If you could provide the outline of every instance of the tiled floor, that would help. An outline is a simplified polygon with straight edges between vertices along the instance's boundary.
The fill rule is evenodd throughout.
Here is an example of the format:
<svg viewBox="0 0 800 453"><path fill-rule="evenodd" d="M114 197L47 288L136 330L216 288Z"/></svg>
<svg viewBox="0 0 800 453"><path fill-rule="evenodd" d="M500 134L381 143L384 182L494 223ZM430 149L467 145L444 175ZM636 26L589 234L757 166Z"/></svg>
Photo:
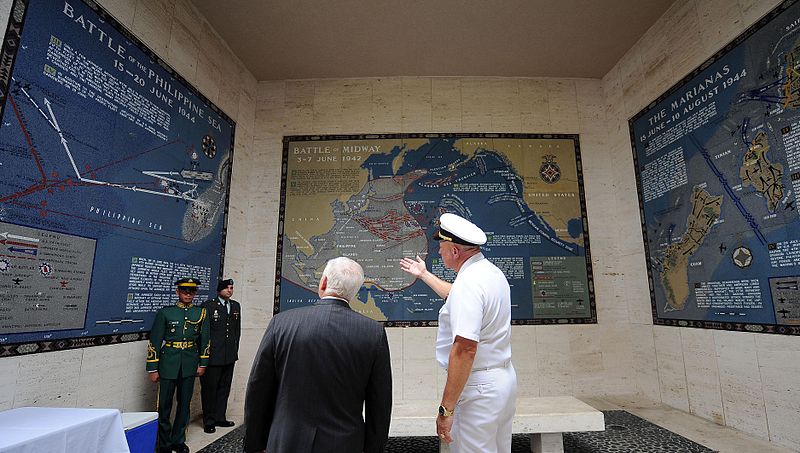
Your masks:
<svg viewBox="0 0 800 453"><path fill-rule="evenodd" d="M714 453L714 451L629 413L623 410L604 410L606 431L593 432L563 433L564 453ZM384 453L439 453L439 439L434 436L428 437L390 437ZM244 428L239 427L201 450L200 453L241 453ZM528 453L532 450L530 436L523 434L514 434L512 440L511 453Z"/></svg>
<svg viewBox="0 0 800 453"><path fill-rule="evenodd" d="M711 423L705 420L662 405L619 398L606 398L604 399L584 399L585 402L600 410L623 410L656 424L712 450L722 453L743 453L747 452L770 453L795 453L799 451L776 446L766 441L754 438L738 431ZM215 434L207 434L203 432L201 423L198 418L190 424L187 434L187 444L193 452L198 451L236 428L218 428ZM515 441L516 446L523 444L526 439L516 436ZM239 426L242 421L241 417L229 416ZM423 439L419 445L427 445ZM607 426L611 419L607 417Z"/></svg>

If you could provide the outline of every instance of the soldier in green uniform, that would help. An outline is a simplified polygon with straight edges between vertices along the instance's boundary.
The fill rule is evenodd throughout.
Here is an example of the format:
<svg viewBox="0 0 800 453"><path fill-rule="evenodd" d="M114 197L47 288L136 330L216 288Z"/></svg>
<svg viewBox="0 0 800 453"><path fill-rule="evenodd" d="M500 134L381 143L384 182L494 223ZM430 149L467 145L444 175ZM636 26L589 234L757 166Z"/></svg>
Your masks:
<svg viewBox="0 0 800 453"><path fill-rule="evenodd" d="M185 431L189 418L189 407L193 392L195 377L202 376L208 363L210 347L209 325L205 308L191 304L197 293L200 281L193 278L184 278L177 281L176 293L179 299L176 305L163 307L157 313L151 330L147 356L147 369L151 381L159 383L158 403L159 423L158 421L159 453L188 453L189 449L185 443ZM177 390L177 405L174 422L170 423L173 396Z"/></svg>

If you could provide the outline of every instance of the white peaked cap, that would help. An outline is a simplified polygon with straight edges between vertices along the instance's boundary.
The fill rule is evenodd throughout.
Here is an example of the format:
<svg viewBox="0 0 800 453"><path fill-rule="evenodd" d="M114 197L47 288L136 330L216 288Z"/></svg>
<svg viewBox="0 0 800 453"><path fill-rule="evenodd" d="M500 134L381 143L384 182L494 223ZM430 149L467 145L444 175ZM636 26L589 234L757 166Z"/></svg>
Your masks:
<svg viewBox="0 0 800 453"><path fill-rule="evenodd" d="M436 240L443 240L464 245L480 246L486 243L487 237L483 230L468 220L451 213L446 213L441 215L439 220L440 224L440 230L435 233L433 237Z"/></svg>

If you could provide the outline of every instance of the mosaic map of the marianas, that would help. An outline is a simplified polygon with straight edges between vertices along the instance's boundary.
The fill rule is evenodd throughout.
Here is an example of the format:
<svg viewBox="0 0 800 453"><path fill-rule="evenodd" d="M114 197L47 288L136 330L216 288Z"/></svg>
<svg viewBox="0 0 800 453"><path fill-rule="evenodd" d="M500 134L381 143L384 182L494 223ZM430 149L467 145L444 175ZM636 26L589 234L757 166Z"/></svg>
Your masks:
<svg viewBox="0 0 800 453"><path fill-rule="evenodd" d="M800 223L797 204L800 187L800 4L782 5L707 64L630 121L636 160L655 320L659 323L792 334L800 334Z"/></svg>
<svg viewBox="0 0 800 453"><path fill-rule="evenodd" d="M318 283L326 261L337 256L349 256L363 265L367 281L351 307L371 318L392 323L413 325L435 320L443 302L428 287L400 269L399 261L404 257L422 256L433 273L451 282L456 275L441 263L437 244L430 239L437 228L437 217L448 211L470 219L487 232L488 240L483 253L504 271L512 287L512 316L517 323L596 322L577 136L541 136L516 134L408 134L401 135L285 137L276 289L276 310L285 310L315 303Z"/></svg>

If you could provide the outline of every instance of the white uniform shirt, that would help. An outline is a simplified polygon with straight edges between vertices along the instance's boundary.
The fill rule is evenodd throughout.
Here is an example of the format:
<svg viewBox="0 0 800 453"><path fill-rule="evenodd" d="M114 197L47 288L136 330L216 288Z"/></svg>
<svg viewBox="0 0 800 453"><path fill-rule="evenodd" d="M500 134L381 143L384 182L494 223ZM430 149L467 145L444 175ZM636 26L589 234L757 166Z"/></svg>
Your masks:
<svg viewBox="0 0 800 453"><path fill-rule="evenodd" d="M511 359L511 305L510 286L502 271L484 257L481 252L466 260L460 269L445 303L439 313L439 323L436 347L436 357L440 366L447 369L451 347L456 336L478 342L477 352L472 369L495 367Z"/></svg>

